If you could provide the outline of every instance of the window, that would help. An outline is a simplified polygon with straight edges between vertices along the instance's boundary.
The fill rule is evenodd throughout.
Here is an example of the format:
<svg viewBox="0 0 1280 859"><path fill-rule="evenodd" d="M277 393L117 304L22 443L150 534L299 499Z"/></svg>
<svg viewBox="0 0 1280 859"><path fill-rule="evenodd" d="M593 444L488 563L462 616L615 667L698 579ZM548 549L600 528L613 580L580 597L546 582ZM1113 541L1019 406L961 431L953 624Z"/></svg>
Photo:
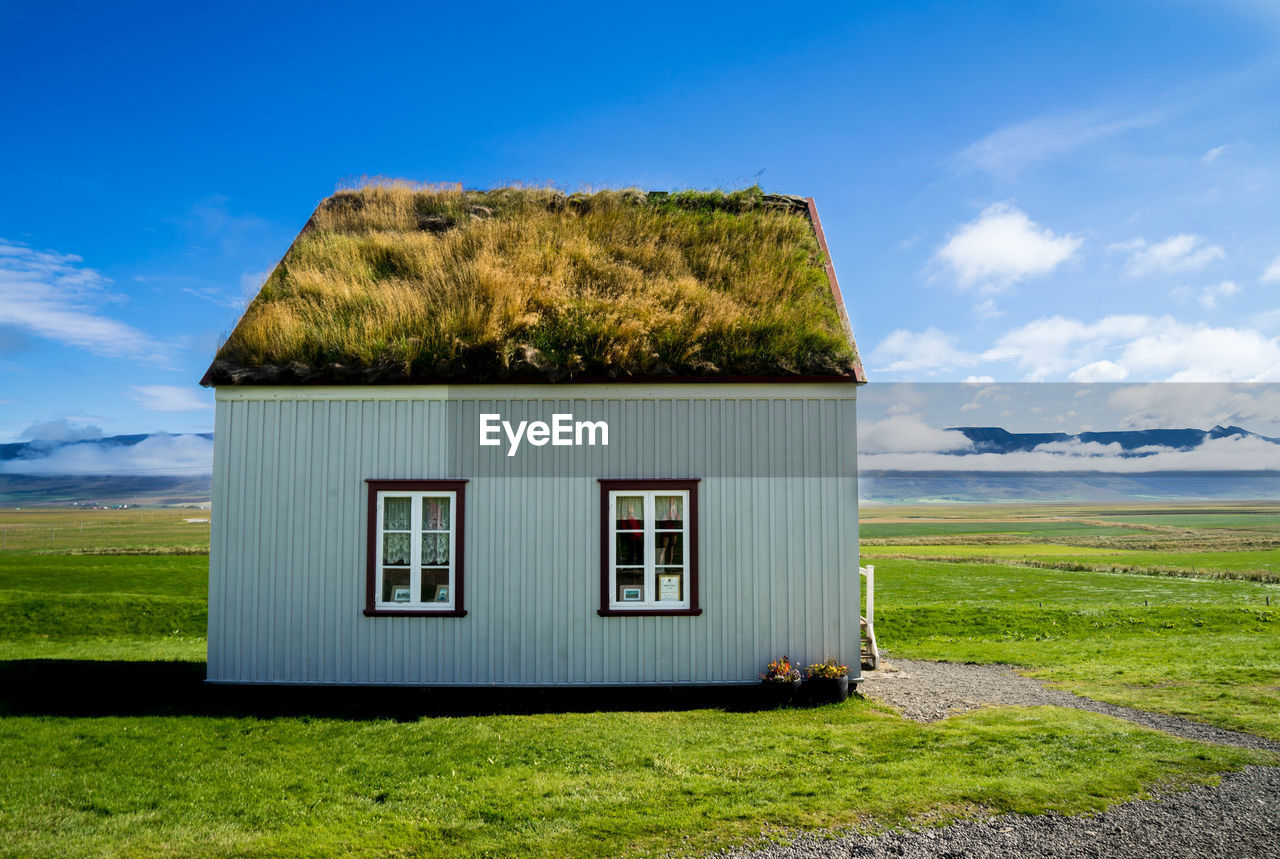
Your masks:
<svg viewBox="0 0 1280 859"><path fill-rule="evenodd" d="M701 615L698 587L697 480L601 480L601 604L599 612L602 616L637 615Z"/></svg>
<svg viewBox="0 0 1280 859"><path fill-rule="evenodd" d="M369 480L368 560L365 615L464 616L463 595L464 480Z"/></svg>

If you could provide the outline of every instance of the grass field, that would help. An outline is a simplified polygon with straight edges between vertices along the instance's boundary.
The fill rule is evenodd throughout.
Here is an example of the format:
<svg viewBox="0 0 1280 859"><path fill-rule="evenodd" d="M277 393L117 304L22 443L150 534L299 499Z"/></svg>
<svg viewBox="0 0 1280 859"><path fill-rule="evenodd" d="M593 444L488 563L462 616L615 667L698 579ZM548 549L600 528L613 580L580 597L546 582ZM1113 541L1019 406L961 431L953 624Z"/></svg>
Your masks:
<svg viewBox="0 0 1280 859"><path fill-rule="evenodd" d="M147 511L105 527L68 528L79 510L15 524L60 528L56 548L32 542L0 553L0 855L198 855L371 854L564 856L687 854L801 829L942 821L988 811L1087 811L1139 794L1156 782L1202 781L1248 762L1275 762L1274 756L1183 741L1096 714L1052 708L989 708L926 726L908 722L868 702L776 711L672 710L658 700L619 711L420 716L421 710L361 708L374 694L345 691L324 707L291 695L281 707L203 687L206 555L161 554L172 546L199 546L176 514ZM1052 681L1103 699L1280 737L1280 587L1255 581L1027 567L1016 552L993 563L876 559L878 635L892 655L1017 663ZM1109 537L1095 522L1124 511L1080 510L1075 523L1036 518L1069 514L1020 508L1016 523L964 509L965 522L942 521L949 539L1019 524L1003 532L1043 551L1070 548L1046 540ZM1199 530L1183 520L1134 523L1182 538ZM867 525L912 525L910 512L898 508L882 522L872 510ZM1272 526L1251 519L1231 530L1265 538ZM142 555L92 554L131 546ZM25 513L0 513L3 528Z"/></svg>
<svg viewBox="0 0 1280 859"><path fill-rule="evenodd" d="M1170 713L1280 739L1280 555L1278 549L1184 550L1213 541L1266 543L1280 538L1280 515L1275 504L1174 505L1160 512L1147 505L1113 508L1068 506L953 508L871 508L863 511L862 533L894 542L862 547L863 562L877 566L878 640L893 653L918 658L1017 664L1070 690L1114 703ZM1143 543L1165 544L1161 550L1114 548L1117 523ZM1098 540L1102 545L1047 542L1052 538ZM911 542L942 536L948 543ZM1010 542L984 542L993 533Z"/></svg>
<svg viewBox="0 0 1280 859"><path fill-rule="evenodd" d="M0 508L0 551L49 552L98 552L123 550L153 552L178 550L208 554L210 512L206 509L134 509L115 510L36 508Z"/></svg>

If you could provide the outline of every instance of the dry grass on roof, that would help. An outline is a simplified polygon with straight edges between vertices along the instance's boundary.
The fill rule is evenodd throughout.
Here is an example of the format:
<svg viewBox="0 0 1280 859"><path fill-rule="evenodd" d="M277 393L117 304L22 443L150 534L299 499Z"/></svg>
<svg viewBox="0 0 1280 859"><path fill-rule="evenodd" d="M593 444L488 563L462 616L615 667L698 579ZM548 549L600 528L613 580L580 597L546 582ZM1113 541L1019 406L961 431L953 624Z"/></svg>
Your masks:
<svg viewBox="0 0 1280 859"><path fill-rule="evenodd" d="M849 374L858 358L841 325L812 226L792 205L758 191L648 195L632 190L567 195L550 189L505 188L482 192L394 183L380 183L337 193L323 202L218 353L210 375L215 383L289 381L478 381L687 376Z"/></svg>

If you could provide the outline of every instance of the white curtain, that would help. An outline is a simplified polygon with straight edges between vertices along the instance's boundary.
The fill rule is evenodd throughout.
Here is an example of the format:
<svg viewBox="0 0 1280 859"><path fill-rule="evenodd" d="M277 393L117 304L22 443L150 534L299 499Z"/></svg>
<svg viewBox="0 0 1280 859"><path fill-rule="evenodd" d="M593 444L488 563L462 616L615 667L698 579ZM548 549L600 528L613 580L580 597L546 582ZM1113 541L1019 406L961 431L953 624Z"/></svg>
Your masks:
<svg viewBox="0 0 1280 859"><path fill-rule="evenodd" d="M410 529L412 499L403 497L389 497L384 500L383 525L385 530L406 531Z"/></svg>
<svg viewBox="0 0 1280 859"><path fill-rule="evenodd" d="M407 566L410 562L410 550L411 546L410 535L406 533L383 533L383 564L393 566Z"/></svg>
<svg viewBox="0 0 1280 859"><path fill-rule="evenodd" d="M422 556L421 563L425 566L447 566L449 562L449 535L445 533L422 534Z"/></svg>

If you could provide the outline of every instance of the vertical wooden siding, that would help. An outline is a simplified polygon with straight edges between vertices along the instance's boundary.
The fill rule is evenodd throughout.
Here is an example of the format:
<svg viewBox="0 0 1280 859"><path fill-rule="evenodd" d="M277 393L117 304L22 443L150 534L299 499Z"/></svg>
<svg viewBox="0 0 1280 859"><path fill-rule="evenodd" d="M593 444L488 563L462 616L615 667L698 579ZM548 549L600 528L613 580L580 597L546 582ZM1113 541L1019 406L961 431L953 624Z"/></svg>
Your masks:
<svg viewBox="0 0 1280 859"><path fill-rule="evenodd" d="M392 684L559 684L752 682L768 659L783 654L807 663L831 656L856 666L859 652L855 405L851 399L728 398L611 400L606 405L611 431L624 426L643 443L577 450L590 464L562 477L550 457L511 458L512 476L485 476L448 438L462 429L456 400L229 400L217 402L208 676L215 681ZM599 617L598 495L596 477L700 477L701 617ZM467 618L364 617L367 478L467 478L466 568ZM463 410L519 417L600 410L600 402L544 399L467 401ZM762 472L762 459L788 457ZM781 452L772 440L788 439Z"/></svg>

